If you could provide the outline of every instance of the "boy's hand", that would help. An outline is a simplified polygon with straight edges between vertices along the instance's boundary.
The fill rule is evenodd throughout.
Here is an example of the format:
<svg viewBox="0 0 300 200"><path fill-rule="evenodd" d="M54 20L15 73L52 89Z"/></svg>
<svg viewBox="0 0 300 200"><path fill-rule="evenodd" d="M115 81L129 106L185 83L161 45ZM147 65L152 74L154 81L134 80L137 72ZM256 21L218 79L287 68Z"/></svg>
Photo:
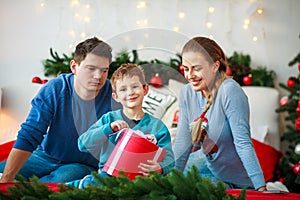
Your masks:
<svg viewBox="0 0 300 200"><path fill-rule="evenodd" d="M152 160L148 160L146 165L146 163L140 163L138 167L141 171L139 172L141 173L145 176L149 176L149 172L154 172L154 171L160 174L162 174L162 168L159 163L156 162Z"/></svg>
<svg viewBox="0 0 300 200"><path fill-rule="evenodd" d="M122 120L118 120L113 122L110 124L110 126L113 132L115 132L119 131L124 128L129 128L129 127L128 123Z"/></svg>

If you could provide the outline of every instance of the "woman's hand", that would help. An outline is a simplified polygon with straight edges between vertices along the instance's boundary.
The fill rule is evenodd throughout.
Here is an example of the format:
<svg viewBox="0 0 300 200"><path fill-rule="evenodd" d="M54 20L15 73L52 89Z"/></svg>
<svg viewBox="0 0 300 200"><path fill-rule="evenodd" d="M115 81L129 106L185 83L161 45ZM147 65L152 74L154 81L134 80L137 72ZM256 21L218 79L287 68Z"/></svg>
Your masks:
<svg viewBox="0 0 300 200"><path fill-rule="evenodd" d="M149 176L149 172L156 172L160 174L162 174L162 168L159 163L152 160L148 160L146 165L146 163L140 163L138 167L141 171L139 172L141 173L145 176Z"/></svg>
<svg viewBox="0 0 300 200"><path fill-rule="evenodd" d="M267 191L267 190L266 186L263 186L259 188L258 187L257 191Z"/></svg>
<svg viewBox="0 0 300 200"><path fill-rule="evenodd" d="M129 127L128 123L122 120L118 120L113 122L110 124L110 126L113 132L115 132L119 131L124 128L129 128Z"/></svg>

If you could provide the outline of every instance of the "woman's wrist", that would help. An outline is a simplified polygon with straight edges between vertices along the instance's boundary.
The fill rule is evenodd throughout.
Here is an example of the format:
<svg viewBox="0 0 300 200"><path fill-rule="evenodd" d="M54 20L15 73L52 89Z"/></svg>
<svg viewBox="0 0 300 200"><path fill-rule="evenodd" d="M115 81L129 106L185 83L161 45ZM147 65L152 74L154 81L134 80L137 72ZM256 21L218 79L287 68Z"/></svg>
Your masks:
<svg viewBox="0 0 300 200"><path fill-rule="evenodd" d="M259 188L258 187L257 191L267 191L267 190L266 186L263 186Z"/></svg>

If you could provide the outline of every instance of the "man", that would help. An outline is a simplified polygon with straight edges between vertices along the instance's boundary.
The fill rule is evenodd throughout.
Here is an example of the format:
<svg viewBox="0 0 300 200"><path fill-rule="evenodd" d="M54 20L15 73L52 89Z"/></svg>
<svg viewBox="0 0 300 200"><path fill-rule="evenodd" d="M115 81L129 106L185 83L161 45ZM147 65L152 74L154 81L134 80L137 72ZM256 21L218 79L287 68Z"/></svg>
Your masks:
<svg viewBox="0 0 300 200"><path fill-rule="evenodd" d="M86 40L78 44L75 51L74 58L70 63L72 73L68 74L63 74L51 80L43 86L37 95L32 101L32 107L26 121L22 124L15 144L6 161L0 163L0 172L3 172L0 182L4 182L13 181L17 173L27 178L35 175L43 182L65 182L82 178L93 171L97 170L98 160L89 153L80 152L77 146L77 138L84 132L105 113L111 110L111 95L112 91L110 83L107 79L109 67L112 59L112 50L110 46L104 42L95 37Z"/></svg>

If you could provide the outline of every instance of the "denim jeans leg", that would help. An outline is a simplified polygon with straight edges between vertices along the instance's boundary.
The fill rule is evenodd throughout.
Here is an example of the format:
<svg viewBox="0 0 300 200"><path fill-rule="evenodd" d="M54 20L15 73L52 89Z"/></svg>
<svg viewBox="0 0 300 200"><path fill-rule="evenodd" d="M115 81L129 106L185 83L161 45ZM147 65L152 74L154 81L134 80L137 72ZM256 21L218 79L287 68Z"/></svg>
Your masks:
<svg viewBox="0 0 300 200"><path fill-rule="evenodd" d="M61 182L59 183L65 182L69 182L74 180L81 179L92 172L92 171L96 171L96 169L92 167L78 163L72 163L70 164L62 164L59 166L49 174L40 178L40 181L43 182Z"/></svg>
<svg viewBox="0 0 300 200"><path fill-rule="evenodd" d="M206 161L206 157L201 150L198 150L198 151L191 153L186 165L184 172L185 174L189 171L190 171L193 165L195 165L199 171L199 175L202 177L206 177L208 178L215 184L217 183L219 179L216 178L208 168L207 165Z"/></svg>
<svg viewBox="0 0 300 200"><path fill-rule="evenodd" d="M44 176L54 170L57 166L57 164L52 162L48 157L44 156L47 155L43 152L39 150L35 150L30 156L21 169L18 174L19 174L25 177L25 178L29 178L33 176L38 176L36 177L40 178Z"/></svg>

